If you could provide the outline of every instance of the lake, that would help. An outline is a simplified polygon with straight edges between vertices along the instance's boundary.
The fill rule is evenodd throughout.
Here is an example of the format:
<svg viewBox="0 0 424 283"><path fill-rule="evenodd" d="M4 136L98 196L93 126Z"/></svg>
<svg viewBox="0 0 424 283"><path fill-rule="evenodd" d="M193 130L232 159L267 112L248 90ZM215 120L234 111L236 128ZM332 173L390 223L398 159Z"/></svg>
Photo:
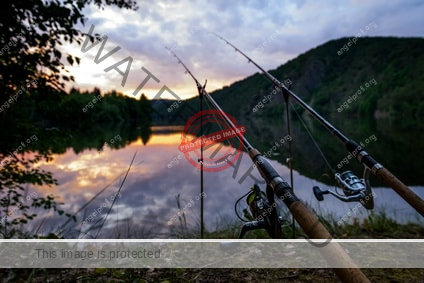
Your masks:
<svg viewBox="0 0 424 283"><path fill-rule="evenodd" d="M98 149L84 149L77 153L69 147L63 154L54 154L51 162L41 162L37 166L52 173L59 183L57 187L28 187L28 193L35 191L42 194L54 193L64 203L63 208L69 212L76 213L107 185L112 184L76 215L77 223L72 222L61 228L66 238L82 237L88 238L121 238L176 238L181 230L176 197L179 195L181 209L185 208L188 228L200 228L200 199L204 199L204 216L206 229L210 231L225 227L226 223L235 223L234 203L240 197L245 194L255 182L250 176L242 178L252 164L247 154L243 151L238 169L231 167L220 172L204 172L204 194L200 195L200 171L187 161L178 148L181 142L181 127L152 127L150 137L146 139L139 138L128 142L121 148L113 148L112 143L122 142L120 135L115 135ZM369 212L357 203L344 203L327 194L323 202L318 202L312 192L312 187L317 185L323 189L332 187L305 176L294 170L294 190L298 197L320 212L332 214L334 219L339 219L355 208L356 217L360 218L367 217ZM375 198L375 212L382 211L399 222L422 222L422 217L391 189L382 187L373 187ZM67 220L51 213L35 221L32 225L41 231L54 231ZM279 161L271 159L271 163L286 181L290 182L289 169ZM135 160L120 192L118 187L123 181L133 156L137 152ZM412 190L424 198L423 186L412 186ZM97 236L98 229L113 203L113 207L101 231ZM238 209L240 213L247 204L243 200ZM259 175L254 169L252 175L260 180ZM210 148L204 154L210 154L215 148ZM220 151L227 151L229 147L223 146Z"/></svg>

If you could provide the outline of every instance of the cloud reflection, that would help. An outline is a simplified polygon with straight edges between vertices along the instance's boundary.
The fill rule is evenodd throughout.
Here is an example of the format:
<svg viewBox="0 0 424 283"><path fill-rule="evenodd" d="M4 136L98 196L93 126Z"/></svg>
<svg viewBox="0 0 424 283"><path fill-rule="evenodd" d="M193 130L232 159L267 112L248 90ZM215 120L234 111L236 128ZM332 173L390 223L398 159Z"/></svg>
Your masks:
<svg viewBox="0 0 424 283"><path fill-rule="evenodd" d="M87 155L93 154L96 150L86 150L77 155L69 149L65 154L55 156L53 163L41 165L43 169L51 171L58 180L60 185L54 188L29 188L46 194L55 193L64 203L63 208L67 211L75 213L103 188L112 182L111 186L77 215L77 222L67 226L65 237L78 237L93 238L97 231L93 227L104 218L111 204L107 205L93 220L84 225L81 224L87 217L97 210L118 191L135 151L137 151L137 156L121 192L122 197L117 199L105 225L98 238L165 238L174 237L173 233L180 228L178 220L168 227L167 222L178 212L176 196L180 195L181 207L200 194L200 171L196 169L184 158L171 168L166 167L179 153L178 146L181 141L181 134L154 133L148 144L144 146L139 140L119 150L109 148L101 152L90 166L82 166ZM249 176L241 183L241 179L252 164L247 154L242 153L238 171L231 167L221 172L204 172L204 189L207 196L204 199L206 229L214 231L218 224L235 219L234 210L234 201L247 192L254 182ZM312 186L316 185L327 188L322 184L302 176L298 172L294 172L294 191L301 198L319 211L329 212L338 218L344 215L354 204L343 203L331 197L326 197L324 202L318 203L312 193ZM391 190L383 189L375 189L377 196L376 203L377 209L390 206L389 213L398 210L397 219L402 211L411 214L412 209ZM186 212L187 221L190 227L199 227L200 201L196 201ZM64 223L65 218L48 215L48 225L43 229L56 228ZM272 164L285 180L289 181L289 169L276 161L270 160ZM259 174L254 170L251 174L260 180ZM368 215L362 207L362 217ZM41 220L37 220L33 226L37 226ZM220 151L226 151L225 146Z"/></svg>

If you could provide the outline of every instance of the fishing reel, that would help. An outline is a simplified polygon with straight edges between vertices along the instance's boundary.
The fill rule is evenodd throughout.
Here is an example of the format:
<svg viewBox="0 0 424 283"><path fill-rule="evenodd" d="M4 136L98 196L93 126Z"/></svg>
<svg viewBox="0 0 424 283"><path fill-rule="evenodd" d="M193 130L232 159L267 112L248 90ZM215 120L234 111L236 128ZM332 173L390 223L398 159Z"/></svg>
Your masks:
<svg viewBox="0 0 424 283"><path fill-rule="evenodd" d="M344 196L336 191L327 190L323 191L317 186L313 186L313 192L315 196L318 201L324 201L324 194L330 194L334 196L340 200L344 202L359 202L367 209L374 209L374 202L373 195L369 181L370 170L367 168L364 169L363 179L359 179L352 171L346 171L341 174L337 173L335 174L335 178L338 184L342 188Z"/></svg>
<svg viewBox="0 0 424 283"><path fill-rule="evenodd" d="M246 222L242 227L239 235L239 239L243 238L243 237L248 231L261 229L265 229L270 235L274 235L274 225L282 225L287 222L283 217L278 215L271 188L267 186L267 193L263 192L258 185L254 184L251 188L249 193L248 193L242 197L236 202L235 209L236 214L241 220ZM236 208L239 201L247 195L246 202L249 208L251 215L254 219L249 221L245 221L239 216Z"/></svg>
<svg viewBox="0 0 424 283"><path fill-rule="evenodd" d="M251 187L251 192L247 195L246 201L252 215L255 219L258 219L259 217L263 212L268 210L270 206L267 199L266 198L266 194L262 191L261 191L259 186L257 184L253 184L255 185Z"/></svg>

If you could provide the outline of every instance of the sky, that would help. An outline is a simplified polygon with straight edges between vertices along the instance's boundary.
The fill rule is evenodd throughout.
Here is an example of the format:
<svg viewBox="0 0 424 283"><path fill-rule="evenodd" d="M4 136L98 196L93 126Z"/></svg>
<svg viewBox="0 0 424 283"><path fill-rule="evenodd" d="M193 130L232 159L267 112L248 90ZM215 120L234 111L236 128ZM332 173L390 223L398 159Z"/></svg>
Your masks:
<svg viewBox="0 0 424 283"><path fill-rule="evenodd" d="M100 57L119 46L119 50L102 61L94 62L101 43L84 52L76 45L65 45L66 51L81 58L81 65L68 68L77 81L70 86L84 90L98 87L104 92L114 90L132 96L137 88L147 78L146 82L139 92L135 92L137 98L142 92L150 99L159 97L158 92L164 90L160 98L177 99L186 99L197 95L197 90L194 82L164 47L168 46L179 56L201 83L207 79L207 91L211 92L258 72L256 68L222 41L209 32L216 32L238 47L265 69L274 69L308 50L334 39L347 38L370 36L424 37L424 0L395 0L391 1L379 0L370 1L360 0L344 1L334 0L316 1L308 0L294 1L282 0L260 1L226 1L222 0L210 1L169 0L149 1L138 0L138 11L131 11L110 7L101 10L94 6L85 7L84 13L87 18L85 26L79 26L81 31L86 32L94 25L94 32L108 37ZM112 66L124 59L117 67L120 73ZM174 93L163 89L164 85Z"/></svg>

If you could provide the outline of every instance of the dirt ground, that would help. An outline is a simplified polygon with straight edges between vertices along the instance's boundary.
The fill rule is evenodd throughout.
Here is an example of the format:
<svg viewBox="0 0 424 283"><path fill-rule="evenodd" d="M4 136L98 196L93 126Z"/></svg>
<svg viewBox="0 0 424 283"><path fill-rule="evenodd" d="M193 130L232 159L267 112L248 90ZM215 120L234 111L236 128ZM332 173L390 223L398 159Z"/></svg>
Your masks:
<svg viewBox="0 0 424 283"><path fill-rule="evenodd" d="M329 269L106 269L100 268L98 269L39 269L35 270L27 269L4 269L0 270L0 277L3 282L88 282L126 282L137 283L158 282L162 283L175 282L197 282L202 283L211 282L289 282L293 283L304 282L341 282L337 277L333 270ZM424 269L362 269L365 275L369 278L371 282L424 282Z"/></svg>

